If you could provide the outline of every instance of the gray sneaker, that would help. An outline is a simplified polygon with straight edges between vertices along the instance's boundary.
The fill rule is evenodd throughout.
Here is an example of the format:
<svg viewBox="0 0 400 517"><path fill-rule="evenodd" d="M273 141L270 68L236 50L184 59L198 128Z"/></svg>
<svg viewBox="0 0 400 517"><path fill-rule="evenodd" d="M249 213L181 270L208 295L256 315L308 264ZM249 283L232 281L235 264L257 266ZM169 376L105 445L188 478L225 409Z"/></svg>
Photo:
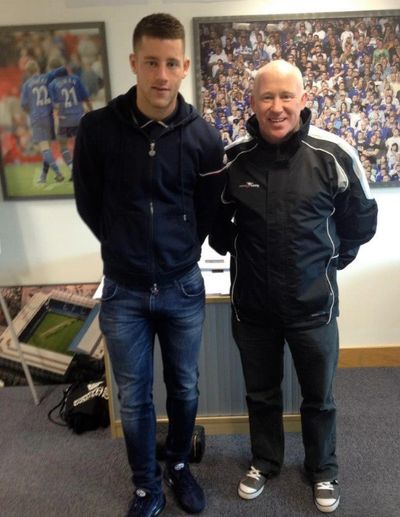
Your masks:
<svg viewBox="0 0 400 517"><path fill-rule="evenodd" d="M314 501L316 506L321 512L328 513L335 511L339 505L340 499L340 491L339 484L337 480L332 481L320 482L315 483L313 488L314 496Z"/></svg>
<svg viewBox="0 0 400 517"><path fill-rule="evenodd" d="M241 498L249 500L255 498L261 494L267 481L267 477L263 475L260 471L253 466L251 466L250 470L246 474L241 480L238 487L238 493Z"/></svg>

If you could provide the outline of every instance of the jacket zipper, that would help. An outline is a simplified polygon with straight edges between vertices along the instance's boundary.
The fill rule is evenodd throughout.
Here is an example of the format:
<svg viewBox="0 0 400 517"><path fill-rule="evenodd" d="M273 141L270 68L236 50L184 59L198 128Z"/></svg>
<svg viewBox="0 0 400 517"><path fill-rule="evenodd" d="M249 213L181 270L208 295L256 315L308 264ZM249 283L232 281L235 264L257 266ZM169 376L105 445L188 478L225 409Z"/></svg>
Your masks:
<svg viewBox="0 0 400 517"><path fill-rule="evenodd" d="M239 322L241 321L238 312L234 299L234 292L236 287L236 283L238 274L238 253L237 242L238 236L236 236L234 242L235 256L234 258L236 267L235 270L235 276L232 283L231 296L231 303L234 310L235 316L237 321Z"/></svg>
<svg viewBox="0 0 400 517"><path fill-rule="evenodd" d="M327 235L329 239L330 243L332 247L332 253L327 264L325 271L325 275L329 288L330 295L332 299L331 305L329 311L329 316L328 320L326 324L329 324L332 318L332 313L335 302L334 290L329 278L329 269L331 261L339 256L336 252L335 245L333 241L332 237L330 233L329 226L330 219L333 215L335 211L335 208L333 208L332 212L326 221L326 225Z"/></svg>

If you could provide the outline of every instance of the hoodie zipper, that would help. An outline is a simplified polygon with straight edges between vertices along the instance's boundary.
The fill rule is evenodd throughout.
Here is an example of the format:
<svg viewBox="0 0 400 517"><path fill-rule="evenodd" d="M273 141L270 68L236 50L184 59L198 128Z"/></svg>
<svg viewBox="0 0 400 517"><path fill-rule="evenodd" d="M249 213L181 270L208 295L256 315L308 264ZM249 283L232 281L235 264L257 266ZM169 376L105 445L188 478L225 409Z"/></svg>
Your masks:
<svg viewBox="0 0 400 517"><path fill-rule="evenodd" d="M158 287L155 281L155 264L154 241L154 219L153 186L153 159L156 154L155 145L155 141L151 139L148 154L150 158L150 177L151 193L149 205L150 219L150 223L149 232L150 242L151 268L153 279L153 284L150 289L152 295L158 295Z"/></svg>
<svg viewBox="0 0 400 517"><path fill-rule="evenodd" d="M150 177L151 192L149 206L150 220L149 231L149 235L151 246L150 252L151 268L153 280L153 284L150 288L151 295L157 295L159 291L158 286L155 280L155 262L154 239L154 212L153 181L154 173L153 160L156 155L156 140L151 140L150 138L149 142L150 146L149 147L148 154L150 158L150 165L149 169ZM188 216L184 213L182 218L186 221ZM165 133L160 136L163 136L167 133Z"/></svg>

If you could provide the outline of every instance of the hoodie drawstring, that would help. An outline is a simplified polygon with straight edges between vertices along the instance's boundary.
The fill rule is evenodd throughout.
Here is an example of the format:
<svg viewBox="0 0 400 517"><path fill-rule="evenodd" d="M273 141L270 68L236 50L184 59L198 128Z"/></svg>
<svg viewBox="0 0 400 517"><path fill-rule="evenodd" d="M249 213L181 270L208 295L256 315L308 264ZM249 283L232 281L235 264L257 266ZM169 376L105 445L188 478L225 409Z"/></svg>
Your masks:
<svg viewBox="0 0 400 517"><path fill-rule="evenodd" d="M179 167L179 171L181 186L182 207L183 213L183 219L185 223L187 220L187 216L185 208L185 193L184 189L183 166L183 131L182 126L180 126L179 131L179 137L180 135L179 142L180 140L179 149L179 155L178 159Z"/></svg>

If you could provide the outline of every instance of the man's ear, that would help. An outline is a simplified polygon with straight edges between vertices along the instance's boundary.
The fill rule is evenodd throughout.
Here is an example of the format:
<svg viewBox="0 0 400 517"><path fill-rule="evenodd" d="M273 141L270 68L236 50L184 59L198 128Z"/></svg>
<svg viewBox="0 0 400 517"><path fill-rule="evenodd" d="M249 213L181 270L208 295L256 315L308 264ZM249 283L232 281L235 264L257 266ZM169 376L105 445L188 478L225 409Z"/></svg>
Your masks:
<svg viewBox="0 0 400 517"><path fill-rule="evenodd" d="M136 55L133 53L132 52L129 56L130 65L132 70L135 75L136 73Z"/></svg>
<svg viewBox="0 0 400 517"><path fill-rule="evenodd" d="M255 111L255 103L254 94L251 94L250 99L250 104L253 111L254 113Z"/></svg>
<svg viewBox="0 0 400 517"><path fill-rule="evenodd" d="M301 98L301 104L302 110L306 105L306 101L307 103L308 96L306 92L304 92Z"/></svg>
<svg viewBox="0 0 400 517"><path fill-rule="evenodd" d="M185 78L187 75L189 70L190 64L190 59L188 58L184 58L183 67L183 77Z"/></svg>

